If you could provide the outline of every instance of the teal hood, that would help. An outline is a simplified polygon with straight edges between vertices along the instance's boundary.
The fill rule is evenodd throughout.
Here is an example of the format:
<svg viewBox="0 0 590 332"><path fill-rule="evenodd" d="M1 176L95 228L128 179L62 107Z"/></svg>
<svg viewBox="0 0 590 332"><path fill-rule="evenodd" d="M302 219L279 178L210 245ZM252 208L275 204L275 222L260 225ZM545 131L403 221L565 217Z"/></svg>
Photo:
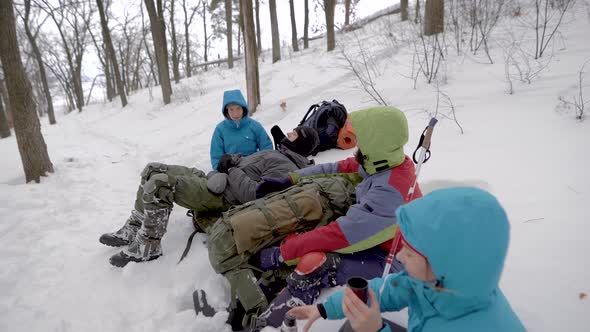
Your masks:
<svg viewBox="0 0 590 332"><path fill-rule="evenodd" d="M444 289L433 298L433 305L447 317L462 315L467 311L486 306L492 302L497 291L509 243L509 223L505 211L493 195L480 189L469 187L458 187L438 190L400 207L397 211L397 218L402 234L411 245L427 257L434 273Z"/></svg>
<svg viewBox="0 0 590 332"><path fill-rule="evenodd" d="M244 110L244 118L249 115L249 110L248 105L240 90L236 89L237 90L229 90L225 91L223 97L222 113L227 119L227 114L226 110L225 110L228 104L236 104L241 106Z"/></svg>

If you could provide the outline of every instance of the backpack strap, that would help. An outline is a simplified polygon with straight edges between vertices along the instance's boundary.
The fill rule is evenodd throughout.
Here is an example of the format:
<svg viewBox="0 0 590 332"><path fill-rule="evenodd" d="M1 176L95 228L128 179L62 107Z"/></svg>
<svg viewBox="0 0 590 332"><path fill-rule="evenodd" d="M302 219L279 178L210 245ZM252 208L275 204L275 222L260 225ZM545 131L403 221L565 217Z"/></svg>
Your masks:
<svg viewBox="0 0 590 332"><path fill-rule="evenodd" d="M311 105L310 107L303 118L298 125L299 126L303 125L303 124L307 119L308 115L313 111L316 111L314 110L320 107L320 105L318 104L313 104L315 105Z"/></svg>
<svg viewBox="0 0 590 332"><path fill-rule="evenodd" d="M272 214L266 205L265 206L262 199L258 199L255 201L255 205L263 214L267 223L271 229L271 230L273 237L275 237L279 236L276 225L273 220Z"/></svg>

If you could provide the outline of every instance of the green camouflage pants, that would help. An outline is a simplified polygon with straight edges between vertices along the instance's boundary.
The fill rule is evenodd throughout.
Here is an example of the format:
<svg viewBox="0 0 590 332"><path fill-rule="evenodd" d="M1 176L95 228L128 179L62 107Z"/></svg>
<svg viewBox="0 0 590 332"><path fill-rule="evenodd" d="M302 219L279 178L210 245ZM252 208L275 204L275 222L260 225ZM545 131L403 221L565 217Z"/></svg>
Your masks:
<svg viewBox="0 0 590 332"><path fill-rule="evenodd" d="M153 209L168 208L172 208L174 203L203 215L209 215L213 214L219 216L220 213L228 209L230 206L223 196L211 193L207 188L207 178L204 172L195 168L173 165L168 165L160 163L148 163L141 173L141 183L138 189L135 204L135 209L139 212L144 212L144 208Z"/></svg>

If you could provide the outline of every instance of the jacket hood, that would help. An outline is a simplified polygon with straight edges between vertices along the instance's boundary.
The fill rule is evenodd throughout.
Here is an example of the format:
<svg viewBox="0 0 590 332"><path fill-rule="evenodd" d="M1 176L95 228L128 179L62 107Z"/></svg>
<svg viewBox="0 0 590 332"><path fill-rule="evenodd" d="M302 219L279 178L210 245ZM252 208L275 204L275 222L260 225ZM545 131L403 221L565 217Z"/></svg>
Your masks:
<svg viewBox="0 0 590 332"><path fill-rule="evenodd" d="M372 175L399 165L404 162L405 156L403 149L408 140L408 127L407 120L403 112L393 107L386 106L382 107L376 107L350 113L351 123L356 135L357 145L364 155L364 163L363 167L367 173Z"/></svg>
<svg viewBox="0 0 590 332"><path fill-rule="evenodd" d="M237 90L229 90L225 91L223 97L222 113L227 119L227 113L225 110L228 104L236 104L241 106L244 110L244 114L243 118L246 118L249 114L249 110L248 105L240 90L236 89Z"/></svg>
<svg viewBox="0 0 590 332"><path fill-rule="evenodd" d="M440 301L464 310L482 305L491 301L497 290L508 247L509 237L509 223L505 211L495 197L489 193L480 189L469 187L459 187L438 190L400 207L396 213L401 232L407 241L427 258L432 267L434 273L444 289L437 293L441 295Z"/></svg>

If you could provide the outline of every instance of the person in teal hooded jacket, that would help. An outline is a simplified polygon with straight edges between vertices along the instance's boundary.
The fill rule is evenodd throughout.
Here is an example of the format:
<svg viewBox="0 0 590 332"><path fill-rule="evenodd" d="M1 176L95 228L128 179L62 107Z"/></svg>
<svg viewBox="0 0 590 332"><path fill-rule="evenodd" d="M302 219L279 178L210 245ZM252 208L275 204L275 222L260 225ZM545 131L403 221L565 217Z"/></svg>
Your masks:
<svg viewBox="0 0 590 332"><path fill-rule="evenodd" d="M240 154L243 156L248 156L258 151L273 149L273 145L268 135L259 122L249 117L249 108L240 90L229 90L224 92L223 100L222 113L225 119L216 126L211 140L210 151L211 163L213 170L217 170L219 161L224 154Z"/></svg>
<svg viewBox="0 0 590 332"><path fill-rule="evenodd" d="M396 235L396 257L406 268L399 273L390 275L384 279L378 278L369 281L369 307L365 304L348 288L330 296L324 303L294 308L288 312L298 319L308 319L304 332L320 317L331 319L341 319L347 317L353 329L360 331L391 331L390 322L382 320L379 313L409 308L408 331L416 332L508 331L525 331L522 324L498 286L509 243L509 224L505 211L493 195L480 189L465 187L438 190L401 207L396 211L399 229ZM379 306L371 304L379 302Z"/></svg>

